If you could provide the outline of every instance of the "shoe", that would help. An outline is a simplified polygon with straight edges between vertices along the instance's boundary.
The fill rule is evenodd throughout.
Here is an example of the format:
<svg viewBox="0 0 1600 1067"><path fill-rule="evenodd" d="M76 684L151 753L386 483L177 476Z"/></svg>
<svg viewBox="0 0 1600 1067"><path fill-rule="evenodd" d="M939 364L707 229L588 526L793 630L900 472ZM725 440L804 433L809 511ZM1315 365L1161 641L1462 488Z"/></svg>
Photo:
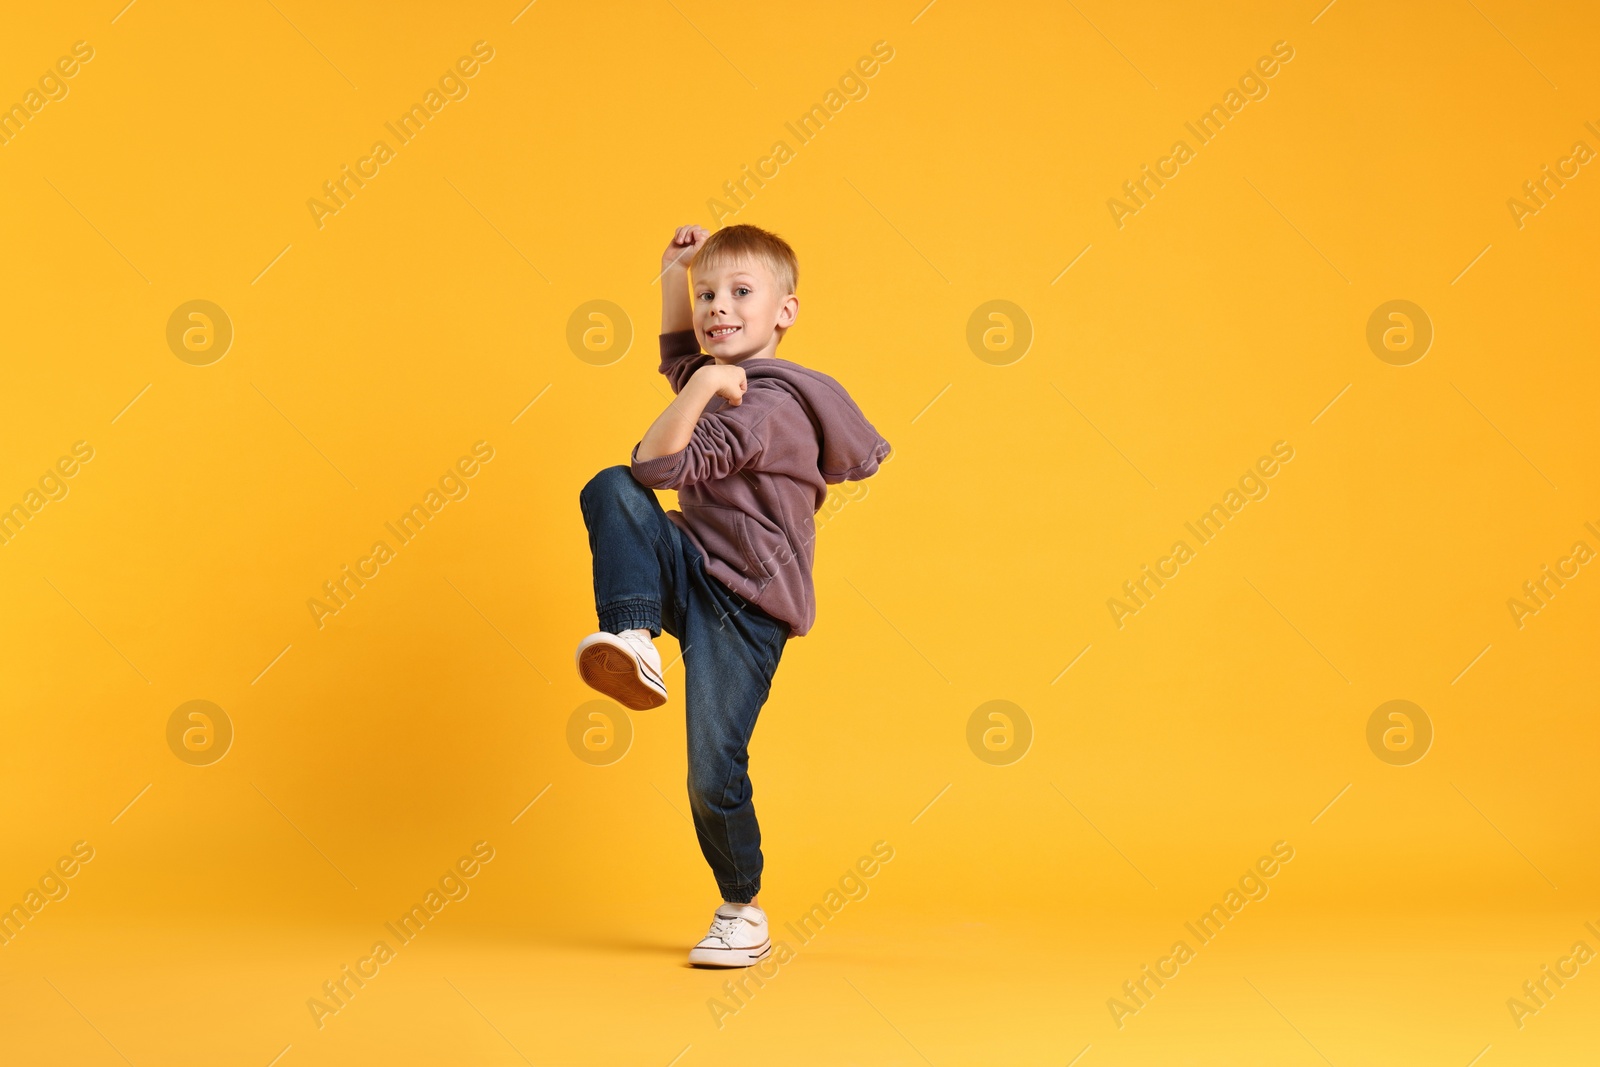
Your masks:
<svg viewBox="0 0 1600 1067"><path fill-rule="evenodd" d="M663 679L660 655L649 637L631 632L620 634L597 632L583 639L576 651L576 661L579 674L585 683L631 710L646 710L665 704L669 696Z"/></svg>
<svg viewBox="0 0 1600 1067"><path fill-rule="evenodd" d="M708 934L689 952L688 959L692 965L715 967L742 967L749 966L768 956L772 949L765 912L753 904L725 903L717 909Z"/></svg>

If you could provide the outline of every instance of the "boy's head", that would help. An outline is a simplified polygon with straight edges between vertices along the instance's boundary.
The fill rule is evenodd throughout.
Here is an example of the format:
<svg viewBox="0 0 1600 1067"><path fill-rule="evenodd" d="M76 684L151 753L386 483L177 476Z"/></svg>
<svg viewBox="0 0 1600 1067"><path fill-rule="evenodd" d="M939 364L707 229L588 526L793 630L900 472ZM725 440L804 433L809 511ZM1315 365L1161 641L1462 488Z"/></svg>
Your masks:
<svg viewBox="0 0 1600 1067"><path fill-rule="evenodd" d="M706 239L689 265L693 323L700 345L721 364L735 364L749 358L772 357L781 338L798 316L798 299L795 293L799 264L789 244L776 234L752 225L740 224L723 228Z"/></svg>

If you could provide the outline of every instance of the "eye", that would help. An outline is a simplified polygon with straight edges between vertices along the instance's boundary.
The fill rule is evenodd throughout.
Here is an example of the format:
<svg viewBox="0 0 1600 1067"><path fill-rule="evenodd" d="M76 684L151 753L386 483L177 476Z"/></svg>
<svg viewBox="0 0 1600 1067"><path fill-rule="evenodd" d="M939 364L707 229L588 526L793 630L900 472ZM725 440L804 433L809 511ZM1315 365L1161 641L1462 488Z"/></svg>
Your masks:
<svg viewBox="0 0 1600 1067"><path fill-rule="evenodd" d="M740 286L735 289L735 293L748 293L752 291L748 286Z"/></svg>

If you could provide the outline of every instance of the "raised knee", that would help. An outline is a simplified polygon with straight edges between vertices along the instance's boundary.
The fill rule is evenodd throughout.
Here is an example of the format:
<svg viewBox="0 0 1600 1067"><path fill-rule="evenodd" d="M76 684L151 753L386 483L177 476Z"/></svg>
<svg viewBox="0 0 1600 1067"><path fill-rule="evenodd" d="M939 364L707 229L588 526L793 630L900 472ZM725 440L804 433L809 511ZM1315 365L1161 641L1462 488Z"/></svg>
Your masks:
<svg viewBox="0 0 1600 1067"><path fill-rule="evenodd" d="M638 484L633 478L630 466L618 464L604 468L598 472L585 484L580 492L580 499L594 497L598 494L616 495L624 491L632 490Z"/></svg>

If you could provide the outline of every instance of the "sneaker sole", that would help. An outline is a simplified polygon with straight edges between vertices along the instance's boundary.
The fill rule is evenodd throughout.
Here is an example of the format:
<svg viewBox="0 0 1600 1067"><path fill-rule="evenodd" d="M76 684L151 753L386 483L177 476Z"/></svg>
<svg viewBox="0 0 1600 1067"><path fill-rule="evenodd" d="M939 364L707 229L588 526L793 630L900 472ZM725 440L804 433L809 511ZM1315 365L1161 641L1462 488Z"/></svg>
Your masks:
<svg viewBox="0 0 1600 1067"><path fill-rule="evenodd" d="M598 644L585 649L578 658L578 670L585 683L631 710L648 710L667 703L667 695L653 686L641 675L639 666L631 656L613 646Z"/></svg>
<svg viewBox="0 0 1600 1067"><path fill-rule="evenodd" d="M770 955L772 948L770 939L762 945L746 949L711 949L695 948L690 950L688 960L691 965L706 967L729 968L748 967Z"/></svg>

